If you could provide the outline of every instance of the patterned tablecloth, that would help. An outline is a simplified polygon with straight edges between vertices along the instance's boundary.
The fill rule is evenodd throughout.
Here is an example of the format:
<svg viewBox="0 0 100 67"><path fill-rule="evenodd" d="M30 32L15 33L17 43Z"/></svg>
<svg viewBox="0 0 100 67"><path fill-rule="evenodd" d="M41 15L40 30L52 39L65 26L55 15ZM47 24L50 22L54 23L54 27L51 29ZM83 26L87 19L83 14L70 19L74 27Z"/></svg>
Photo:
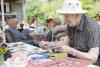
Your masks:
<svg viewBox="0 0 100 67"><path fill-rule="evenodd" d="M44 52L47 52L48 51L22 42L16 42L16 43L7 43L8 44L8 49L11 51L12 54L12 58L8 59L7 61L4 62L4 67L26 67L27 64L29 59L27 58L27 61L26 58L28 54L31 54L31 53L44 53ZM18 59L21 57L21 59L20 60L24 62L21 62ZM22 58L25 58L25 59L22 59ZM20 63L17 63L17 62L20 62ZM24 60L24 61L23 60Z"/></svg>
<svg viewBox="0 0 100 67"><path fill-rule="evenodd" d="M48 59L42 59L38 61L32 61L28 59L27 60L25 59L20 59L22 60L26 60L23 62L17 62L19 63L15 62L14 61L18 61L19 57L16 58L18 59L15 60L15 56L18 56L25 57L29 54L32 53L40 53L49 52L46 50L44 50L40 48L32 46L28 44L26 44L22 42L18 42L16 43L10 43L9 42L8 47L11 51L13 56L13 59L9 59L11 60L7 59L9 60L5 61L3 66L1 67L32 67L33 62L39 64L50 61L52 61L50 59L46 60ZM98 66L90 65L87 67L96 67ZM43 62L43 61L44 61L45 62ZM26 55L26 56L25 56L25 55Z"/></svg>

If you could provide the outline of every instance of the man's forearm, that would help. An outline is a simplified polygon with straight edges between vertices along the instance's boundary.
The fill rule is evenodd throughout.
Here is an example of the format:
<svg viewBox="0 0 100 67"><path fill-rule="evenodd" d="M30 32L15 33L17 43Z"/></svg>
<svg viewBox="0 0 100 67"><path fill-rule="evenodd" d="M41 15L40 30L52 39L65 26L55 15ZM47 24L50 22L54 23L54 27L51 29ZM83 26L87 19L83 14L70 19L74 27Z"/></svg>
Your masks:
<svg viewBox="0 0 100 67"><path fill-rule="evenodd" d="M96 56L94 56L91 54L87 52L82 52L75 49L72 49L72 53L71 51L70 54L74 54L77 58L90 60L95 62L97 60Z"/></svg>

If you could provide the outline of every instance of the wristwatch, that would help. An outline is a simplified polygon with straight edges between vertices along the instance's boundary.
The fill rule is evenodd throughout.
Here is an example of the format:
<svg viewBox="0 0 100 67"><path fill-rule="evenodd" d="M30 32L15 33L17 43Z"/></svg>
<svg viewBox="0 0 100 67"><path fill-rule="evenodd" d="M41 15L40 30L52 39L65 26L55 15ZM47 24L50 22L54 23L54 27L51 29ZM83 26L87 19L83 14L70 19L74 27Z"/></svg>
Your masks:
<svg viewBox="0 0 100 67"><path fill-rule="evenodd" d="M76 56L75 49L72 53L73 56Z"/></svg>

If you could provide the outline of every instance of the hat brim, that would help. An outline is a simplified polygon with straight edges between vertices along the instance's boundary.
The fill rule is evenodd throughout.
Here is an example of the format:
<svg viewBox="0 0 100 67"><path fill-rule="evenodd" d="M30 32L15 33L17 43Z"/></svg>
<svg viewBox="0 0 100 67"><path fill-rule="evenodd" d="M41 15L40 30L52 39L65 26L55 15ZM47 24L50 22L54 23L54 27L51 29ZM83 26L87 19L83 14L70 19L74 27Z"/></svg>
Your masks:
<svg viewBox="0 0 100 67"><path fill-rule="evenodd" d="M72 11L69 10L59 9L55 12L63 14L81 14L89 12L86 10L70 10Z"/></svg>

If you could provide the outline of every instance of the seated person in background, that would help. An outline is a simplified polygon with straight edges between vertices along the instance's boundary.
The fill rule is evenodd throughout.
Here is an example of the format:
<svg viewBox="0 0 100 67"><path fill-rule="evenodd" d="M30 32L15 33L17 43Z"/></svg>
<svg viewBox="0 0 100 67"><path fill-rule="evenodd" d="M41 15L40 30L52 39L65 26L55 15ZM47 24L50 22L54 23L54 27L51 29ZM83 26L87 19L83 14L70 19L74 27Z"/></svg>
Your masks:
<svg viewBox="0 0 100 67"><path fill-rule="evenodd" d="M12 34L13 38L15 42L20 42L24 40L26 40L26 36L25 36L16 29L18 24L18 21L15 19L13 18L8 21L9 28L8 29Z"/></svg>
<svg viewBox="0 0 100 67"><path fill-rule="evenodd" d="M56 17L57 18L52 19L52 24L54 29L57 25L58 26L61 25L61 21L60 18ZM53 39L56 40L54 39L59 39L54 36L52 36L52 30L47 33L46 41L53 41ZM65 35L64 34L63 32L63 35L62 34L62 33L57 37L62 36Z"/></svg>
<svg viewBox="0 0 100 67"><path fill-rule="evenodd" d="M46 21L48 24L48 29L51 30L52 30L53 26L52 25L53 21L52 23L52 18L48 19Z"/></svg>
<svg viewBox="0 0 100 67"><path fill-rule="evenodd" d="M39 47L39 43L38 42L34 42L34 37L33 36L34 32L33 34L29 29L25 29L21 32L26 36L26 40L24 40L24 42L32 45L35 46Z"/></svg>
<svg viewBox="0 0 100 67"><path fill-rule="evenodd" d="M30 25L31 28L36 28L40 27L40 25L37 20L36 18L32 17L32 19Z"/></svg>
<svg viewBox="0 0 100 67"><path fill-rule="evenodd" d="M24 29L23 30L24 24L20 24L20 29L17 30L20 31L22 34L22 32Z"/></svg>
<svg viewBox="0 0 100 67"><path fill-rule="evenodd" d="M8 29L12 33L12 35L15 41L15 42L24 42L29 44L34 44L34 42L33 43L29 43L32 42L32 40L31 37L27 36L27 33L31 32L29 30L23 30L23 32L24 34L21 33L16 29L18 24L18 21L15 19L13 18L8 21L8 24L10 28ZM25 32L25 33L24 32ZM37 44L37 43L36 43ZM35 46L35 45L34 46ZM37 45L36 46L37 46ZM38 46L39 46L39 45Z"/></svg>

